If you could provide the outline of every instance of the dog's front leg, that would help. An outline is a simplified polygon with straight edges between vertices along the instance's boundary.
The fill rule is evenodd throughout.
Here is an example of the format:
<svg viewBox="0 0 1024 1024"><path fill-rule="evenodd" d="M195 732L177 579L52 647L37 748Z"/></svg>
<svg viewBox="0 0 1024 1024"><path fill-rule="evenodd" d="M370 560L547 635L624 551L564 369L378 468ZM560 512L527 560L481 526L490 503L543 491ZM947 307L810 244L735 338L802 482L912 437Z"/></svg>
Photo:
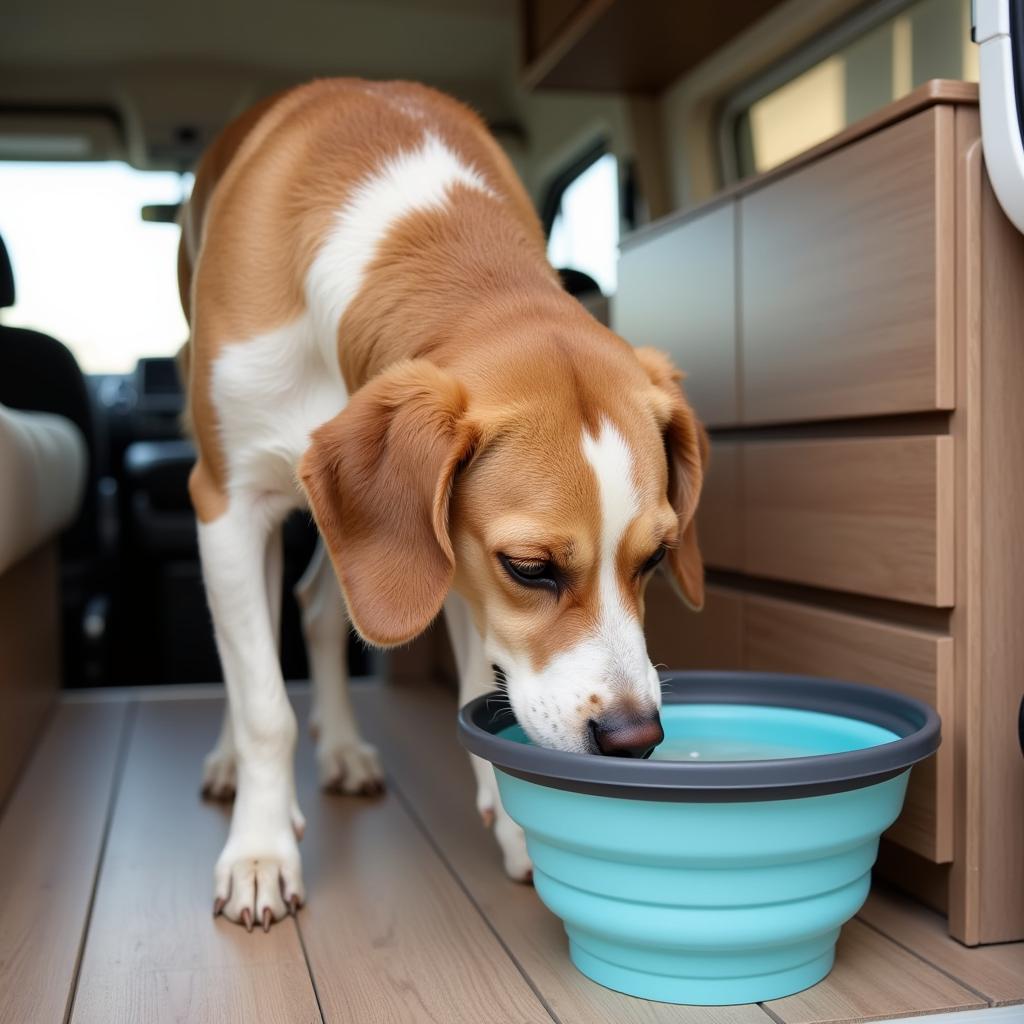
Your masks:
<svg viewBox="0 0 1024 1024"><path fill-rule="evenodd" d="M235 796L237 773L237 755L234 739L231 702L229 696L225 703L220 733L214 747L205 758L203 769L202 795L210 799L230 801ZM265 574L272 630L276 646L280 657L280 637L283 566L283 541L281 529L273 529L268 539L265 566Z"/></svg>
<svg viewBox="0 0 1024 1024"><path fill-rule="evenodd" d="M444 604L446 622L455 657L459 680L459 707L492 689L494 684L493 672L484 650L484 645L465 602L458 594L450 593ZM530 881L532 877L532 864L527 851L523 830L509 816L502 805L493 769L489 762L471 754L470 759L477 782L477 808L486 827L493 825L495 836L502 851L506 873L516 881Z"/></svg>
<svg viewBox="0 0 1024 1024"><path fill-rule="evenodd" d="M304 824L295 799L293 765L296 723L283 686L275 634L275 610L271 587L280 588L280 561L277 550L278 534L285 509L270 496L234 494L226 512L212 522L200 523L198 531L203 573L231 709L230 727L237 755L237 790L229 836L215 868L215 910L248 927L259 921L265 928L288 913L288 904L298 905L304 896L296 837Z"/></svg>

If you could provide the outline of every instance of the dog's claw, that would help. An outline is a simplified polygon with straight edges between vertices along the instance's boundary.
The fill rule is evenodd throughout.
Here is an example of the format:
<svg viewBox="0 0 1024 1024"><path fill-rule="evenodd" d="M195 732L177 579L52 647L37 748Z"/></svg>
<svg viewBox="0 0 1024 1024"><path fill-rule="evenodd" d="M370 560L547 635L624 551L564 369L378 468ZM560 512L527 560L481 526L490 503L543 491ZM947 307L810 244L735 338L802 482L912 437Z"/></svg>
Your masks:
<svg viewBox="0 0 1024 1024"><path fill-rule="evenodd" d="M491 808L486 808L480 812L480 815L484 828L489 830L494 825L495 817L495 811Z"/></svg>
<svg viewBox="0 0 1024 1024"><path fill-rule="evenodd" d="M244 908L240 915L242 924L246 927L247 932L251 933L253 928L253 919L251 910L248 908Z"/></svg>
<svg viewBox="0 0 1024 1024"><path fill-rule="evenodd" d="M225 899L221 897L217 897L214 902L213 909L213 916L216 917L221 914L226 903Z"/></svg>
<svg viewBox="0 0 1024 1024"><path fill-rule="evenodd" d="M294 892L288 899L289 906L292 914L295 915L302 904L300 897Z"/></svg>
<svg viewBox="0 0 1024 1024"><path fill-rule="evenodd" d="M262 919L262 926L265 933L269 932L272 921L272 916L270 908L266 907L263 912Z"/></svg>

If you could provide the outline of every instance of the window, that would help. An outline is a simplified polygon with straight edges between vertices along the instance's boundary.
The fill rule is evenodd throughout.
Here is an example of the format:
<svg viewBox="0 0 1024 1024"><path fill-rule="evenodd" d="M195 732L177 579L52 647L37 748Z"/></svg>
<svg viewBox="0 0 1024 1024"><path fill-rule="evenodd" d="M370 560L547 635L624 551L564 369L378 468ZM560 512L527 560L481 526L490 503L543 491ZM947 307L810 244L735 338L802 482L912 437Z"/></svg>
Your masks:
<svg viewBox="0 0 1024 1024"><path fill-rule="evenodd" d="M978 81L977 47L970 40L970 0L918 0L914 3L887 1L867 9L818 39L801 53L741 91L727 106L723 121L722 160L727 181L768 170L842 130L850 124L934 77Z"/></svg>
<svg viewBox="0 0 1024 1024"><path fill-rule="evenodd" d="M612 295L616 289L619 234L619 192L617 159L602 150L585 159L582 171L577 163L553 187L545 219L549 225L548 258L556 268L581 271L594 278L605 295Z"/></svg>
<svg viewBox="0 0 1024 1024"><path fill-rule="evenodd" d="M59 163L0 162L0 234L7 245L15 274L17 305L3 313L5 324L35 328L56 337L71 349L85 372L128 372L141 356L172 355L188 335L178 296L176 265L179 230L175 224L143 222L140 208L147 203L178 203L190 186L190 177L170 172L139 171L121 162Z"/></svg>

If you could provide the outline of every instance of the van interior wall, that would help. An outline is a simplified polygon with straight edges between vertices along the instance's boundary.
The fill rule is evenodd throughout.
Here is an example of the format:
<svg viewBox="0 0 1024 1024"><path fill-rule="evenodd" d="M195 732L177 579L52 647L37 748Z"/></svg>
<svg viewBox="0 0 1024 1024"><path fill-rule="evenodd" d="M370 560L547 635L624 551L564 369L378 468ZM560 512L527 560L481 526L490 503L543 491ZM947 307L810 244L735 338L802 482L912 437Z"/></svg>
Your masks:
<svg viewBox="0 0 1024 1024"><path fill-rule="evenodd" d="M596 141L602 138L619 161L620 173L632 163L638 188L638 222L642 223L709 199L721 186L718 149L718 116L724 100L745 82L769 68L816 35L865 4L865 0L787 0L655 97L540 90L529 92L517 90L514 103L529 144L513 156L535 202L541 203L553 177Z"/></svg>
<svg viewBox="0 0 1024 1024"><path fill-rule="evenodd" d="M717 117L725 98L745 82L772 66L830 25L864 4L864 0L816 0L815 4L800 0L787 0L674 83L659 97L660 135L666 141L665 170L670 205L673 210L691 206L709 199L721 185L719 174Z"/></svg>

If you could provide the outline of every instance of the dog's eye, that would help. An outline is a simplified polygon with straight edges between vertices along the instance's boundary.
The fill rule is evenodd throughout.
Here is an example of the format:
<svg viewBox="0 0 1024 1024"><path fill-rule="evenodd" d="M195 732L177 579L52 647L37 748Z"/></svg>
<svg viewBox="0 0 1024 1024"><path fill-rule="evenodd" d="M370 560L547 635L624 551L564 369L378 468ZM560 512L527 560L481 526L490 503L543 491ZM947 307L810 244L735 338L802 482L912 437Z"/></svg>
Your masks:
<svg viewBox="0 0 1024 1024"><path fill-rule="evenodd" d="M556 569L550 561L544 560L525 560L513 559L503 554L499 554L498 559L507 574L517 583L527 587L545 589L557 593L559 586L559 580Z"/></svg>
<svg viewBox="0 0 1024 1024"><path fill-rule="evenodd" d="M661 562L665 555L666 549L664 545L660 545L650 557L645 562L641 568L640 575L644 575L651 571Z"/></svg>

